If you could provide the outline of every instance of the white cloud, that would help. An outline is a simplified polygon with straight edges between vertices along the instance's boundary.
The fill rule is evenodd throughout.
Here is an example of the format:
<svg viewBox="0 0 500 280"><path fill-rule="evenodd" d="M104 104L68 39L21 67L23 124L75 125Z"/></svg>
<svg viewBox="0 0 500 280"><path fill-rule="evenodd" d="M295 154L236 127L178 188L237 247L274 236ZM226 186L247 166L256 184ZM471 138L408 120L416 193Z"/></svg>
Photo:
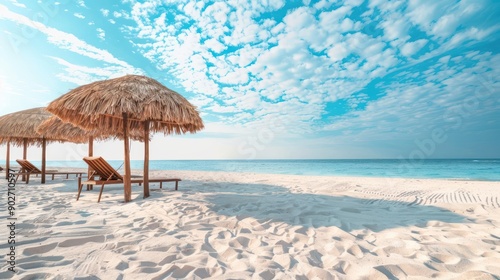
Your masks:
<svg viewBox="0 0 500 280"><path fill-rule="evenodd" d="M116 18L120 18L124 17L127 18L127 16L125 12L123 11L115 11L114 10L113 15Z"/></svg>
<svg viewBox="0 0 500 280"><path fill-rule="evenodd" d="M108 17L110 11L107 9L100 9L101 14L105 17Z"/></svg>
<svg viewBox="0 0 500 280"><path fill-rule="evenodd" d="M89 44L73 35L45 25L39 22L33 21L22 15L13 12L4 6L0 5L0 18L6 19L25 26L33 28L46 35L48 42L57 46L60 48L100 61L121 66L127 68L134 68L126 62L116 58L106 50L99 49Z"/></svg>
<svg viewBox="0 0 500 280"><path fill-rule="evenodd" d="M342 43L334 45L328 50L328 55L334 62L341 61L350 54L348 50L344 45L345 44Z"/></svg>
<svg viewBox="0 0 500 280"><path fill-rule="evenodd" d="M421 39L413 42L409 42L403 45L400 50L403 55L407 57L414 55L416 53L427 44L428 40L424 39Z"/></svg>
<svg viewBox="0 0 500 280"><path fill-rule="evenodd" d="M74 16L81 19L85 19L85 16L80 13L74 13Z"/></svg>
<svg viewBox="0 0 500 280"><path fill-rule="evenodd" d="M325 0L321 0L315 4L314 5L313 7L318 10L329 8L332 4L333 6L333 1Z"/></svg>
<svg viewBox="0 0 500 280"><path fill-rule="evenodd" d="M25 8L26 8L26 5L22 3L20 3L16 0L10 0L11 4L18 7Z"/></svg>
<svg viewBox="0 0 500 280"><path fill-rule="evenodd" d="M53 59L59 64L64 67L64 72L57 75L61 80L79 85L87 84L95 81L100 80L119 77L128 74L135 74L140 75L145 74L140 70L136 69L132 67L125 67L120 65L116 65L100 67L91 67L73 64L61 58L55 57L50 57Z"/></svg>
<svg viewBox="0 0 500 280"><path fill-rule="evenodd" d="M240 110L240 109L233 106L230 106L226 105L222 106L218 104L215 104L204 108L204 110L209 110L216 113L232 113L239 112Z"/></svg>
<svg viewBox="0 0 500 280"><path fill-rule="evenodd" d="M210 39L205 41L204 44L206 46L211 50L215 52L215 53L219 53L226 49L227 47L223 44L217 40L213 38Z"/></svg>
<svg viewBox="0 0 500 280"><path fill-rule="evenodd" d="M458 46L465 42L472 40L473 41L480 41L497 31L500 30L500 23L485 29L481 29L474 27L464 30L465 31L455 33L451 39L443 45L446 49L450 49Z"/></svg>
<svg viewBox="0 0 500 280"><path fill-rule="evenodd" d="M283 21L288 29L293 30L299 30L310 26L316 22L316 19L312 13L312 9L304 7L302 7L294 10L290 13L288 14L284 17Z"/></svg>
<svg viewBox="0 0 500 280"><path fill-rule="evenodd" d="M381 22L381 26L384 30L384 36L389 40L394 40L398 39L404 41L408 40L409 36L408 34L410 27L409 22L402 15L398 13L394 13L391 17Z"/></svg>
<svg viewBox="0 0 500 280"><path fill-rule="evenodd" d="M345 0L344 3L345 5L353 7L359 6L365 1L363 0Z"/></svg>
<svg viewBox="0 0 500 280"><path fill-rule="evenodd" d="M473 26L479 30L483 29L478 26L474 26L476 22L482 23L485 20L481 15L488 6L487 1L480 0L476 1L459 1L445 0L441 1L423 0L415 0L409 2L408 9L408 14L409 18L413 24L417 24L420 28L439 42L443 42L448 38L452 36L465 26L460 25L465 23L471 27ZM475 18L475 22L470 20Z"/></svg>
<svg viewBox="0 0 500 280"><path fill-rule="evenodd" d="M105 40L105 31L101 28L97 28L96 31L98 32L97 36L102 40Z"/></svg>
<svg viewBox="0 0 500 280"><path fill-rule="evenodd" d="M86 8L87 7L84 0L78 0L77 2L80 7L85 7Z"/></svg>

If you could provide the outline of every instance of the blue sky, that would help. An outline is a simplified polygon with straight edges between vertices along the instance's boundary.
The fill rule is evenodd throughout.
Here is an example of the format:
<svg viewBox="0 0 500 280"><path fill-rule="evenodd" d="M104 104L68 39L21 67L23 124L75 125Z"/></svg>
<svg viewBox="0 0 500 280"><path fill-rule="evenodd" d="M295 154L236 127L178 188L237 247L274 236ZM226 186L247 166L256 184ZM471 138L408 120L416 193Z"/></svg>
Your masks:
<svg viewBox="0 0 500 280"><path fill-rule="evenodd" d="M226 1L89 1L39 1L5 0L0 3L0 44L2 52L0 71L1 114L42 106L78 85L127 74L143 74L154 78L183 95L199 108L207 128L197 135L171 136L155 135L151 145L153 159L298 158L404 158L412 160L423 158L475 158L500 157L498 142L500 138L500 2L494 0L438 1L431 0L391 1L369 0L327 1L234 0ZM85 150L84 146L52 144L49 148L49 159L78 158ZM96 153L115 159L122 158L121 146L116 142L104 142L96 145ZM142 145L135 143L132 148L132 159L142 159ZM0 147L0 156L4 155L5 147Z"/></svg>

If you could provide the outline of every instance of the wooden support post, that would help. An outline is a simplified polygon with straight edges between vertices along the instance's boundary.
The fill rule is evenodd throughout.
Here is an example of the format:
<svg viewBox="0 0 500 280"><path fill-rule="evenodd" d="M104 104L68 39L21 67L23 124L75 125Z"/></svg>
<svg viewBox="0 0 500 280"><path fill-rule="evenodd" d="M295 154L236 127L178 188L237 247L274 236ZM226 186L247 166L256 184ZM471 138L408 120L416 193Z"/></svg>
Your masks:
<svg viewBox="0 0 500 280"><path fill-rule="evenodd" d="M93 156L93 137L91 136L89 137L88 148L88 156L91 157ZM87 180L93 180L92 176L93 170L89 165L88 169L88 173ZM87 191L93 189L93 185L87 184Z"/></svg>
<svg viewBox="0 0 500 280"><path fill-rule="evenodd" d="M149 183L149 126L150 122L145 120L144 125L144 164L143 169L144 167L143 175L144 183L143 190L143 194L144 194L143 198L146 198L150 196Z"/></svg>
<svg viewBox="0 0 500 280"><path fill-rule="evenodd" d="M45 184L46 174L46 140L43 136L42 141L42 167L41 172L42 170L41 179L41 184Z"/></svg>
<svg viewBox="0 0 500 280"><path fill-rule="evenodd" d="M129 144L128 125L129 127L128 121L128 117L127 113L122 113L123 119L123 126L124 148L124 172L125 170L124 179L124 198L125 202L127 202L131 201L131 178L130 157ZM101 189L102 194L102 190L103 186Z"/></svg>
<svg viewBox="0 0 500 280"><path fill-rule="evenodd" d="M10 160L10 139L7 143L6 160L6 179L9 179Z"/></svg>
<svg viewBox="0 0 500 280"><path fill-rule="evenodd" d="M28 139L27 138L23 138L23 159L27 160L27 143ZM26 175L22 175L22 181L26 181L27 179ZM22 167L21 170L23 170Z"/></svg>

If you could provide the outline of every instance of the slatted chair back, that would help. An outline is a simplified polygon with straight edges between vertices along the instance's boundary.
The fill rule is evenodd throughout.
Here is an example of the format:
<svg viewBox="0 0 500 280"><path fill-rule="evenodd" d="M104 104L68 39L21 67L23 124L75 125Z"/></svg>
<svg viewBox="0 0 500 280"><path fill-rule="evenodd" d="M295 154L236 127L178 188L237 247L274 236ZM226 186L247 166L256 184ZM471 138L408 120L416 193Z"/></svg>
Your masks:
<svg viewBox="0 0 500 280"><path fill-rule="evenodd" d="M94 171L96 175L100 176L100 180L123 180L123 177L105 160L101 157L84 157L83 159Z"/></svg>
<svg viewBox="0 0 500 280"><path fill-rule="evenodd" d="M41 170L40 170L30 162L28 160L22 159L17 159L18 164L23 168L25 172L34 173L41 173Z"/></svg>

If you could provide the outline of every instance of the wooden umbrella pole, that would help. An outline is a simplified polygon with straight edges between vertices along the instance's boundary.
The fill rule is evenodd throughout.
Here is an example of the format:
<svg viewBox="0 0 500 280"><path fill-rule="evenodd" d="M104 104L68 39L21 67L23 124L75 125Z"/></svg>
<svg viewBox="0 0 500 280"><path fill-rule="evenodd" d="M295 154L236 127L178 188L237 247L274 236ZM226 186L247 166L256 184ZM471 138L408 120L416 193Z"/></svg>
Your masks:
<svg viewBox="0 0 500 280"><path fill-rule="evenodd" d="M46 140L44 136L42 139L42 167L41 172L42 170L41 179L41 183L44 184L45 184L46 162Z"/></svg>
<svg viewBox="0 0 500 280"><path fill-rule="evenodd" d="M23 138L23 159L26 160L27 158L27 143L28 139L27 138ZM22 181L26 181L26 175L22 175ZM22 168L20 169L24 171Z"/></svg>
<svg viewBox="0 0 500 280"><path fill-rule="evenodd" d="M144 183L143 190L144 198L146 198L150 196L149 187L149 127L150 123L149 120L148 120L144 122L144 166L143 164L144 169L143 176L144 180L143 185Z"/></svg>
<svg viewBox="0 0 500 280"><path fill-rule="evenodd" d="M10 141L7 142L6 159L6 179L9 179L10 160Z"/></svg>
<svg viewBox="0 0 500 280"><path fill-rule="evenodd" d="M130 157L129 145L128 130L128 117L127 113L122 113L123 119L123 126L124 148L124 158L125 156L124 162L125 168L124 166L125 171L124 178L124 194L125 202L127 202L131 201L131 180Z"/></svg>
<svg viewBox="0 0 500 280"><path fill-rule="evenodd" d="M91 136L89 137L88 148L88 156L91 157L93 156L93 137ZM89 165L88 170L88 177L87 175L88 180L93 180L93 175L92 177L93 170ZM88 184L87 186L87 190L92 190L93 186L93 185Z"/></svg>

